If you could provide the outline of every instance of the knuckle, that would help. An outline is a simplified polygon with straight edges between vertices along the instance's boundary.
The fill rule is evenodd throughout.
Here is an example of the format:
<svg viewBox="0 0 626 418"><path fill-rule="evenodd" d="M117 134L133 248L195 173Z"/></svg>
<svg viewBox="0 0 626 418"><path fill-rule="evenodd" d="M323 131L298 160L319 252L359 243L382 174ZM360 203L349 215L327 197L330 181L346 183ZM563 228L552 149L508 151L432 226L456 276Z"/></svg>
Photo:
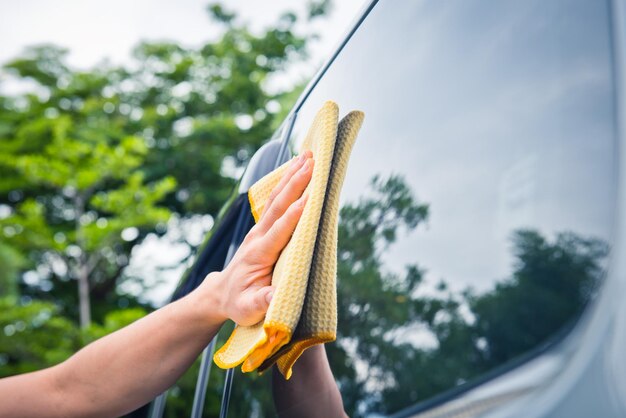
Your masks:
<svg viewBox="0 0 626 418"><path fill-rule="evenodd" d="M280 225L280 229L275 230L275 235L273 241L275 246L284 246L289 239L293 235L294 229L290 223L284 222Z"/></svg>
<svg viewBox="0 0 626 418"><path fill-rule="evenodd" d="M281 215L284 211L284 205L282 201L281 200L277 200L271 207L269 211L270 213L270 217L271 219L275 219L281 216Z"/></svg>
<svg viewBox="0 0 626 418"><path fill-rule="evenodd" d="M259 265L263 266L267 266L272 264L276 261L273 255L273 248L275 241L271 236L268 236L265 241L263 247L262 251L257 252L256 256L256 260Z"/></svg>
<svg viewBox="0 0 626 418"><path fill-rule="evenodd" d="M301 211L303 207L300 203L300 201L294 201L290 206L286 214L289 218L291 218L299 216Z"/></svg>
<svg viewBox="0 0 626 418"><path fill-rule="evenodd" d="M253 239L257 237L259 233L259 229L257 225L254 225L248 232L245 238L246 239L251 240L249 239Z"/></svg>
<svg viewBox="0 0 626 418"><path fill-rule="evenodd" d="M249 244L253 242L258 238L260 233L258 229L259 228L255 229L254 226L246 235L243 240L242 245L245 244Z"/></svg>
<svg viewBox="0 0 626 418"><path fill-rule="evenodd" d="M264 259L263 261L268 264L273 262L274 264L276 256L275 252L277 247L280 240L281 235L278 230L273 230L268 234L266 244L265 246Z"/></svg>
<svg viewBox="0 0 626 418"><path fill-rule="evenodd" d="M274 240L280 237L285 227L285 215L278 220L276 222L274 226L270 231L270 239Z"/></svg>
<svg viewBox="0 0 626 418"><path fill-rule="evenodd" d="M243 244L238 250L236 254L237 258L238 258L238 262L248 263L250 258L250 253L254 250L251 250L249 245L244 246Z"/></svg>

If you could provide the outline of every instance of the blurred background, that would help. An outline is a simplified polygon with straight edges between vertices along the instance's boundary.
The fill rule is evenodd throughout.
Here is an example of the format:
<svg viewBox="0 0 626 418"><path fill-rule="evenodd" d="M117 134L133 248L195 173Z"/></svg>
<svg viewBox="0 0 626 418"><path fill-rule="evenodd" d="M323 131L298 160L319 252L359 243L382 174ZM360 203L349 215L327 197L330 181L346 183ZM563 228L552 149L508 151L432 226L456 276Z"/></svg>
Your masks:
<svg viewBox="0 0 626 418"><path fill-rule="evenodd" d="M93 2L28 0L0 3L0 281L0 377L37 370L62 361L84 345L131 322L165 303L200 245L250 156L277 128L312 75L333 50L361 8L362 1L275 1L268 3L232 1L225 5L192 0L173 2L158 0ZM178 405L191 407L192 392L181 394Z"/></svg>

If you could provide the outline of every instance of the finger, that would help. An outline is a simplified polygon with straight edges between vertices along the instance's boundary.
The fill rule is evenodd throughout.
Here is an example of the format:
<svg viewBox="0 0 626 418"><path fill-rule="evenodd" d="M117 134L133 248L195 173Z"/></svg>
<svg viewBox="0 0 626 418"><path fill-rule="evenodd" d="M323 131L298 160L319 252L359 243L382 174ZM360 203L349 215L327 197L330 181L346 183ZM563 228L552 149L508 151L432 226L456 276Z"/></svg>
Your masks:
<svg viewBox="0 0 626 418"><path fill-rule="evenodd" d="M280 181L274 188L270 194L269 198L265 205L264 209L261 215L261 220L276 197L284 188L287 184L293 175L300 169L307 159L312 157L312 151L307 150L295 158L293 160L286 172L283 175Z"/></svg>
<svg viewBox="0 0 626 418"><path fill-rule="evenodd" d="M309 195L304 195L290 205L290 206L283 216L274 223L264 238L267 250L274 259L277 259L280 253L288 243L299 221L304 209L308 196Z"/></svg>
<svg viewBox="0 0 626 418"><path fill-rule="evenodd" d="M246 317L248 318L240 324L246 326L255 324L262 320L269 307L271 301L275 290L275 288L271 286L264 286L257 289L249 294L244 303L247 305L245 309L247 312Z"/></svg>
<svg viewBox="0 0 626 418"><path fill-rule="evenodd" d="M265 231L269 230L274 223L285 213L292 203L299 199L309 183L311 179L314 163L313 159L309 158L296 174L291 177L286 185L283 189L276 197L269 208L264 218L259 221L260 230Z"/></svg>
<svg viewBox="0 0 626 418"><path fill-rule="evenodd" d="M291 177L295 174L306 161L305 154L300 154L299 156L294 158L279 182L272 190L265 205L264 209L261 215L261 219L264 216L271 204L277 196L282 190L289 181Z"/></svg>

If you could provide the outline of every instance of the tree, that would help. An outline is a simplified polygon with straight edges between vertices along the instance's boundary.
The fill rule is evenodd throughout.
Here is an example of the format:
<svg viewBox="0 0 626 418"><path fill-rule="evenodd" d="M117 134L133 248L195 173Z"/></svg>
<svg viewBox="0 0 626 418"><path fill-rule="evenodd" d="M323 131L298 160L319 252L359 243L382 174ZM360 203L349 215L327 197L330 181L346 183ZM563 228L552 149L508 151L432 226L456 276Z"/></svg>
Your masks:
<svg viewBox="0 0 626 418"><path fill-rule="evenodd" d="M58 315L59 308L51 302L26 300L22 303L14 297L1 297L0 302L0 327L3 331L0 335L0 378L17 374L38 370L52 365L64 360L80 347L80 332L74 323L66 318Z"/></svg>
<svg viewBox="0 0 626 418"><path fill-rule="evenodd" d="M16 186L37 191L38 196L25 198L13 206L12 214L0 221L4 238L13 248L37 258L39 265L45 263L59 280L78 280L80 324L84 329L92 323L89 299L90 288L108 280L110 275L117 276L124 264L106 257L111 248L123 247L123 241L131 241L136 238L127 235L138 227L149 228L169 218L169 209L157 207L156 203L175 188L175 180L169 176L149 184L144 183L145 175L138 169L144 161L147 149L141 138L126 135L122 130L108 123L105 112L91 104L74 113L45 115L26 120L7 138L0 143L0 166L4 172L0 193L16 194ZM83 77L84 83L96 82ZM94 274L98 267L101 274Z"/></svg>
<svg viewBox="0 0 626 418"><path fill-rule="evenodd" d="M17 296L17 282L16 278L20 269L24 266L25 261L19 252L4 243L0 242L0 265L3 267L0 270L0 295L11 296Z"/></svg>
<svg viewBox="0 0 626 418"><path fill-rule="evenodd" d="M243 164L261 143L272 135L281 115L280 104L286 96L293 101L292 91L270 92L264 87L265 81L306 55L306 37L295 34L296 15L288 13L261 34L252 34L236 15L215 4L207 8L211 19L223 28L221 38L196 48L185 48L173 43L143 43L134 50L135 61L127 67L113 67L107 64L80 72L66 65L67 50L51 45L33 47L4 66L4 71L19 79L32 81L36 88L26 93L0 98L0 233L1 241L0 256L13 258L17 251L26 262L13 263L20 271L21 293L57 302L64 313L88 326L92 312L98 322L117 303L137 305L132 295L120 295L118 290L133 247L141 243L148 233L165 234L170 214L182 220L198 214L215 216L231 191ZM80 298L70 284L77 280ZM190 245L189 258L194 247L181 236L181 241Z"/></svg>
<svg viewBox="0 0 626 418"><path fill-rule="evenodd" d="M501 364L535 347L549 339L563 327L574 322L579 316L589 301L595 294L604 274L604 260L608 254L608 245L601 240L584 238L570 232L558 234L553 243L534 230L518 230L513 236L514 252L518 262L511 277L496 284L492 290L481 295L467 295L468 303L476 319L473 330L478 337L485 339L486 345L483 351L485 369Z"/></svg>
<svg viewBox="0 0 626 418"><path fill-rule="evenodd" d="M394 175L384 180L377 176L373 179L370 191L356 203L348 203L342 208L340 220L338 290L340 324L337 343L328 345L329 359L350 416L366 415L370 411L390 413L469 381L528 352L555 337L563 329L574 323L597 290L603 276L608 247L602 240L582 237L571 232L557 234L552 242L535 230L517 230L512 235L512 249L516 262L510 277L496 281L493 289L479 294L469 289L459 295L450 291L444 279L439 286L440 296L418 296L424 270L415 265L405 266L405 274L390 274L381 257L393 244L401 228L412 234L429 213L428 205L418 203L402 178ZM417 345L401 337L421 330L433 337L436 343L431 347Z"/></svg>
<svg viewBox="0 0 626 418"><path fill-rule="evenodd" d="M118 310L113 310L107 314L102 325L92 324L89 328L79 329L74 322L61 315L59 307L51 302L33 300L29 298L18 300L14 297L1 297L0 302L0 327L3 331L0 335L0 378L13 375L37 370L54 365L66 359L85 344L123 327L133 322L146 314L144 310L139 308Z"/></svg>
<svg viewBox="0 0 626 418"><path fill-rule="evenodd" d="M602 240L582 237L570 232L557 234L552 241L533 230L516 230L512 236L512 249L516 262L510 277L498 280L492 289L479 294L469 289L459 294L450 291L444 279L439 286L439 296L424 296L419 291L423 285L424 267L406 265L403 273L391 273L383 261L383 255L390 250L400 232L417 233L420 223L426 220L430 211L428 204L418 202L402 177L393 175L387 178L375 176L365 194L356 202L347 203L340 211L338 266L338 295L339 325L337 342L326 345L331 367L340 387L349 416L361 416L371 412L391 413L469 381L544 344L574 322L597 291L603 277L608 247ZM423 346L406 339L407 335L415 334L417 329L429 335L436 341L432 346Z"/></svg>
<svg viewBox="0 0 626 418"><path fill-rule="evenodd" d="M329 345L327 349L332 368L342 390L343 399L350 416L357 415L364 409L375 408L380 402L379 395L391 382L395 374L394 369L410 359L411 349L405 344L390 345L386 341L393 333L412 323L426 320L434 308L430 300L413 297L423 278L423 271L416 265L407 265L403 274L391 273L385 269L382 256L394 243L401 230L412 231L428 218L429 205L418 203L402 177L394 175L384 179L375 175L370 184L370 191L357 202L344 205L340 212L338 261L338 314L341 325L338 330L337 343ZM369 406L362 403L363 398L368 398ZM380 382L373 388L371 382Z"/></svg>

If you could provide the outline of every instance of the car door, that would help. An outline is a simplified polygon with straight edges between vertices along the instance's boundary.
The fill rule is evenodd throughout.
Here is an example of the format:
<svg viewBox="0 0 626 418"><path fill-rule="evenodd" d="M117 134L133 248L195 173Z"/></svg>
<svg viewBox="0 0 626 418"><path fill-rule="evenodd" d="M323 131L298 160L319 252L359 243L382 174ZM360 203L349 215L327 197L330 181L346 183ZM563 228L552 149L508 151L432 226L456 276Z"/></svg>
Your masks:
<svg viewBox="0 0 626 418"><path fill-rule="evenodd" d="M295 109L296 118L287 149L296 154L315 113L327 99L337 101L342 115L355 108L365 112L365 120L351 158L342 193L338 258L339 339L325 348L349 416L412 415L430 410L462 394L483 394L458 410L471 416L536 394L555 380L579 343L567 340L578 335L577 327L602 292L614 239L617 174L616 88L613 62L610 3L560 0L504 2L476 1L378 1L338 53L302 97ZM256 377L235 372L230 416L273 416L271 382L268 376Z"/></svg>
<svg viewBox="0 0 626 418"><path fill-rule="evenodd" d="M357 108L367 115L352 156L342 194L338 258L339 340L327 345L328 358L349 416L415 416L423 412L438 416L474 416L535 397L557 379L580 345L581 319L591 314L604 288L614 237L617 191L616 87L613 61L610 2L574 0L500 2L454 1L372 2L337 51L303 93L282 131L278 162L297 152L315 113L329 98L339 103L342 114ZM222 386L222 416L274 416L270 376L228 371Z"/></svg>
<svg viewBox="0 0 626 418"><path fill-rule="evenodd" d="M283 125L277 131L274 138L266 143L253 155L229 200L221 211L218 220L200 248L193 264L184 274L172 296L171 301L181 298L198 287L210 272L222 270L230 261L245 236L254 224L247 195L248 188L258 180L283 162L281 158L285 144L282 138L291 125L288 118ZM191 417L203 417L207 387L211 370L212 357L218 337L217 336L203 352L197 377L193 403L190 407ZM134 416L148 416L152 418L167 416L166 412L168 393L166 392L154 400L147 411L138 411ZM221 406L224 416L227 412L230 386L232 382L232 373L227 372L224 376L224 394L222 398L226 400ZM224 328L233 329L231 325ZM221 335L226 333L222 330Z"/></svg>

